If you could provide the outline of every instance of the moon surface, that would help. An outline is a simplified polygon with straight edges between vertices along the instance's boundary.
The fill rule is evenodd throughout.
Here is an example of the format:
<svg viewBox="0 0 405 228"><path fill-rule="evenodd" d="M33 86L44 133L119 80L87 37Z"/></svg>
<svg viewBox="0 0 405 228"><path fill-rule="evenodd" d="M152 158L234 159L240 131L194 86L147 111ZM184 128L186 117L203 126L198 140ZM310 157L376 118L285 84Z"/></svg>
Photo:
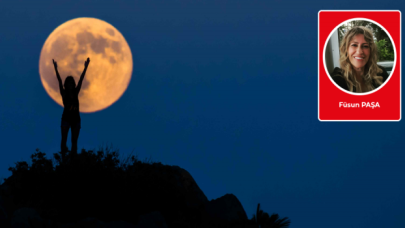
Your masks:
<svg viewBox="0 0 405 228"><path fill-rule="evenodd" d="M63 107L62 97L60 96L59 86L52 60L53 58L57 63L59 72L63 84L67 76L74 76L76 86L84 69L84 64L87 58L90 57L90 63L86 72L79 95L80 112L90 113L102 110L110 106L120 98L128 87L131 77L133 64L131 51L124 37L115 27L104 21L93 18L77 18L68 21L56 28L49 36L42 47L39 64L39 70L41 81L48 95L57 103Z"/></svg>

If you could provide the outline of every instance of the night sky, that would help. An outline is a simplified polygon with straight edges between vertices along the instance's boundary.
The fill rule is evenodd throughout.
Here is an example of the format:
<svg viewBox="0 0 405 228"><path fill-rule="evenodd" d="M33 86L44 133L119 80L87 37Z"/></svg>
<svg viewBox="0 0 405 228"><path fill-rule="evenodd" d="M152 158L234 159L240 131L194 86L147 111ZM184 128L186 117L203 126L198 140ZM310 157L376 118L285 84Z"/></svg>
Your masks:
<svg viewBox="0 0 405 228"><path fill-rule="evenodd" d="M187 1L172 1L37 1L9 1L0 3L0 143L0 177L5 178L12 174L7 169L18 161L31 161L30 156L38 148L49 157L60 150L61 133L60 124L63 108L50 98L44 89L39 76L39 58L43 44L53 30L68 20L80 17L94 17L108 22L121 32L131 48L133 60L133 73L129 86L121 98L107 109L93 113L81 113L82 126L77 148L93 149L107 143L118 149L123 157L133 152L142 159L151 157L153 161L182 167L190 173L210 201L231 192L240 200L249 218L254 214L258 203L265 212L291 218L291 228L341 228L401 228L405 227L405 156L402 142L405 135L404 121L394 122L319 122L318 117L318 11L322 9L387 9L404 11L405 5L391 1L336 1L329 3L322 1ZM68 147L71 147L69 130Z"/></svg>

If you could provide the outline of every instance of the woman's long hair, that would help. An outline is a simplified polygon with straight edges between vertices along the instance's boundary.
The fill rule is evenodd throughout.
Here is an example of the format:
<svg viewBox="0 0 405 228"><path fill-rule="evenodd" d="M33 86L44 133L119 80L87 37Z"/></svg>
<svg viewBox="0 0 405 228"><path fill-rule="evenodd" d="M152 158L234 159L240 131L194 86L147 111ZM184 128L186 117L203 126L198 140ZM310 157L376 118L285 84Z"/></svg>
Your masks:
<svg viewBox="0 0 405 228"><path fill-rule="evenodd" d="M377 65L377 47L374 42L373 35L371 30L363 26L356 26L351 29L346 33L341 42L340 49L340 66L344 77L348 85L349 91L353 92L353 87L356 86L356 92L366 92L375 89L371 80L375 80L377 86L382 84L383 77L377 75L377 73L381 73L382 71ZM364 39L369 43L370 50L370 54L369 59L364 68L363 80L366 86L366 91L361 91L360 83L356 80L355 73L353 69L349 58L348 51L351 39L358 34L364 35Z"/></svg>
<svg viewBox="0 0 405 228"><path fill-rule="evenodd" d="M74 89L76 86L75 81L73 77L72 76L68 76L68 78L67 76L64 82L64 87L66 90L66 86L69 82L70 83L74 85Z"/></svg>

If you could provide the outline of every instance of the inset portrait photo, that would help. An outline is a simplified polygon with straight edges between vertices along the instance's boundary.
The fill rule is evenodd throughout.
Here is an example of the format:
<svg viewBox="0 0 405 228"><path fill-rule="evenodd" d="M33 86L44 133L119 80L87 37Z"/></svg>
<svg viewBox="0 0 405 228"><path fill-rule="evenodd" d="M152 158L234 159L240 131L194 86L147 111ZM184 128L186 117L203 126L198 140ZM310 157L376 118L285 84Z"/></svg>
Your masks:
<svg viewBox="0 0 405 228"><path fill-rule="evenodd" d="M318 121L401 121L401 12L397 10L319 10L318 16Z"/></svg>
<svg viewBox="0 0 405 228"><path fill-rule="evenodd" d="M389 33L380 25L368 19L351 19L344 22L334 29L331 34L324 50L324 60L325 66L330 78L336 86L347 92L357 94L368 94L377 90L387 82L395 66L395 48Z"/></svg>

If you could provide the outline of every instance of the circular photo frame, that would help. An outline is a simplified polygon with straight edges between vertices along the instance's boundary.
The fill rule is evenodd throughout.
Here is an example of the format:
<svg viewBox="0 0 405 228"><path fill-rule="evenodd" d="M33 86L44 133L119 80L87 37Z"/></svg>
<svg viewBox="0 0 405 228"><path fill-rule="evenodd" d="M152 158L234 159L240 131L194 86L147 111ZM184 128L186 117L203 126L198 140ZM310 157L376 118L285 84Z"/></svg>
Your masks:
<svg viewBox="0 0 405 228"><path fill-rule="evenodd" d="M323 50L323 56L324 68L332 83L338 88L344 92L353 95L361 96L370 94L375 92L382 88L386 85L395 69L397 56L395 45L391 36L385 28L375 21L365 18L352 18L341 23L332 30L328 37ZM373 39L377 49L373 53L377 55L377 65L388 73L388 76L383 83L373 90L366 92L352 92L343 88L338 84L335 81L331 76L336 67L340 69L340 44L347 31L356 26L364 26L373 32ZM359 63L355 62L356 64L365 65L361 63L362 59L360 59ZM352 61L356 61L353 57ZM369 61L369 56L366 60Z"/></svg>

